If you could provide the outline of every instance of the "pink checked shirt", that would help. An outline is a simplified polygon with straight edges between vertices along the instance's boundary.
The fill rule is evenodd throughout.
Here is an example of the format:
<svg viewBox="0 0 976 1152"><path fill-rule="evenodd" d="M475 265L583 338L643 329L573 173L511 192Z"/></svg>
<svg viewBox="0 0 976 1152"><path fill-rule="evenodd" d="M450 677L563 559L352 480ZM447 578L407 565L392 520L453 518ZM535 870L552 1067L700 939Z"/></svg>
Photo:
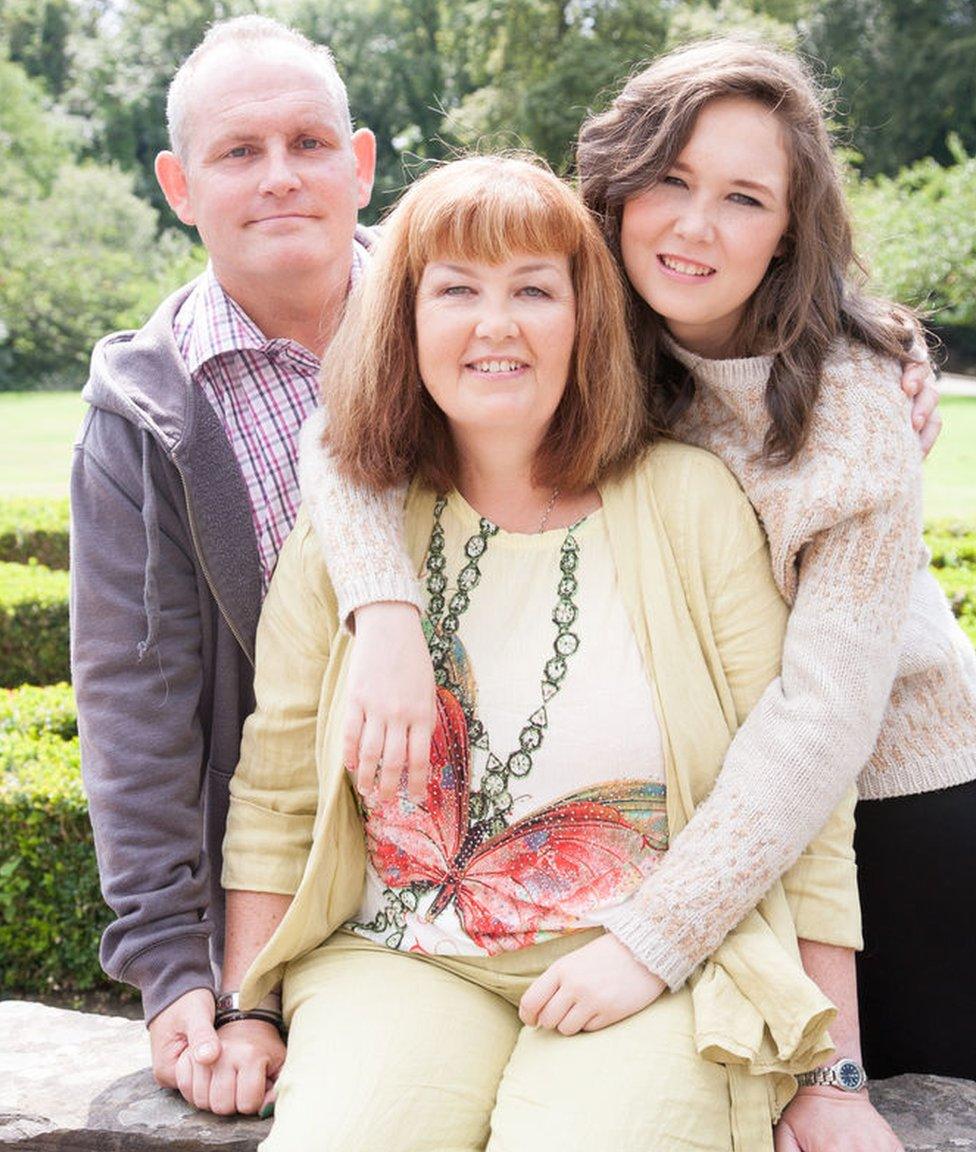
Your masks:
<svg viewBox="0 0 976 1152"><path fill-rule="evenodd" d="M267 339L248 315L223 291L210 265L180 308L174 320L174 337L195 385L202 388L220 420L240 466L250 500L261 565L264 591L268 587L281 547L294 524L300 499L297 469L297 439L302 424L319 402L318 357L294 339ZM356 285L369 255L356 237L350 286Z"/></svg>

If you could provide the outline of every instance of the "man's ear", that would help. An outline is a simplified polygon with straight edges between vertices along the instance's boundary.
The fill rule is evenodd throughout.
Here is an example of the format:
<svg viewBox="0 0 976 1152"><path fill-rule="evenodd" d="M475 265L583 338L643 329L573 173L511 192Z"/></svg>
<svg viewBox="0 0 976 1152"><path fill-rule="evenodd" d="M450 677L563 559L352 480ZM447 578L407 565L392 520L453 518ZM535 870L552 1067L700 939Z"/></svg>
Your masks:
<svg viewBox="0 0 976 1152"><path fill-rule="evenodd" d="M360 209L366 207L370 200L375 172L376 154L376 141L373 133L368 128L360 128L352 134L351 141L356 163L356 175L359 194L357 204Z"/></svg>
<svg viewBox="0 0 976 1152"><path fill-rule="evenodd" d="M170 207L182 223L192 226L196 223L189 196L187 176L183 165L174 152L162 151L156 156L154 168L157 180Z"/></svg>

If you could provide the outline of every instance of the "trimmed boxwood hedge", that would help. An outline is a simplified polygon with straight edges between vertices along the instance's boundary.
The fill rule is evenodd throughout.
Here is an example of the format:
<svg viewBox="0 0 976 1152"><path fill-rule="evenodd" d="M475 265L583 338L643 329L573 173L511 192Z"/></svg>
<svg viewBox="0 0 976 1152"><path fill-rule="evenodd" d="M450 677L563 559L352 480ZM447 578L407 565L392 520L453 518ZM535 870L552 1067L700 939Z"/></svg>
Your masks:
<svg viewBox="0 0 976 1152"><path fill-rule="evenodd" d="M32 562L28 564L0 563L0 687L11 687L26 683L49 684L69 679L68 602L68 574Z"/></svg>
<svg viewBox="0 0 976 1152"><path fill-rule="evenodd" d="M100 970L97 953L100 933L110 916L100 897L93 841L80 776L78 738L72 734L74 723L70 689L66 684L46 689L30 688L0 693L0 838L3 844L0 873L0 992L86 991L109 983Z"/></svg>
<svg viewBox="0 0 976 1152"><path fill-rule="evenodd" d="M926 533L926 540L932 555L932 569L946 594L955 615L972 642L976 647L976 533L959 526L936 525Z"/></svg>
<svg viewBox="0 0 976 1152"><path fill-rule="evenodd" d="M45 733L56 735L64 739L70 739L78 735L76 710L73 690L70 684L64 682L43 687L27 685L14 689L0 688L0 737L9 733L18 733L31 737L36 737Z"/></svg>
<svg viewBox="0 0 976 1152"><path fill-rule="evenodd" d="M69 556L69 513L67 500L17 499L0 499L0 562L26 562L32 559L51 568L67 569Z"/></svg>

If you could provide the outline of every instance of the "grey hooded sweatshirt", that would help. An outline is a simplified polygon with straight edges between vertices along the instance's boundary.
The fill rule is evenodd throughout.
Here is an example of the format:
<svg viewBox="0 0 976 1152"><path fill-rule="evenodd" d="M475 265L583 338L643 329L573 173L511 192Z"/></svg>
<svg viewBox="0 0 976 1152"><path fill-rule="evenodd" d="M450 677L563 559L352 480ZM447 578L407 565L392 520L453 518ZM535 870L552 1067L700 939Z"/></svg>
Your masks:
<svg viewBox="0 0 976 1152"><path fill-rule="evenodd" d="M104 896L116 917L103 934L100 957L107 974L141 988L147 1021L191 988L214 988L213 961L219 957L223 922L220 852L228 803L228 784L237 762L242 724L253 706L254 641L261 600L261 574L250 505L240 468L217 417L201 390L193 386L173 338L173 318L192 284L167 299L142 330L111 335L97 344L84 397L91 405L75 446L71 485L71 620L72 674L77 697L83 768Z"/></svg>

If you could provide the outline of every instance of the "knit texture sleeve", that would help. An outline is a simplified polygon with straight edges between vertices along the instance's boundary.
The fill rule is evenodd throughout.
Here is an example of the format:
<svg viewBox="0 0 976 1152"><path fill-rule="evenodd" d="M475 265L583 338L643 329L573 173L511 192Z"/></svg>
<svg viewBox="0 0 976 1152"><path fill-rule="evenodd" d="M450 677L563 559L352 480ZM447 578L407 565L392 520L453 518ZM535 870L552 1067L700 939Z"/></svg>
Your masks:
<svg viewBox="0 0 976 1152"><path fill-rule="evenodd" d="M423 610L417 579L406 553L403 534L404 487L376 494L346 481L335 468L323 439L328 415L320 408L306 421L300 437L299 472L303 503L320 543L338 601L340 621L348 622L357 608L380 601L403 601Z"/></svg>
<svg viewBox="0 0 976 1152"><path fill-rule="evenodd" d="M853 783L875 745L896 671L901 627L907 614L921 521L921 488L910 475L883 504L837 523L811 540L802 553L795 603L787 627L780 675L769 684L733 740L713 790L672 843L660 867L608 925L648 966L675 990L754 906L817 834Z"/></svg>

